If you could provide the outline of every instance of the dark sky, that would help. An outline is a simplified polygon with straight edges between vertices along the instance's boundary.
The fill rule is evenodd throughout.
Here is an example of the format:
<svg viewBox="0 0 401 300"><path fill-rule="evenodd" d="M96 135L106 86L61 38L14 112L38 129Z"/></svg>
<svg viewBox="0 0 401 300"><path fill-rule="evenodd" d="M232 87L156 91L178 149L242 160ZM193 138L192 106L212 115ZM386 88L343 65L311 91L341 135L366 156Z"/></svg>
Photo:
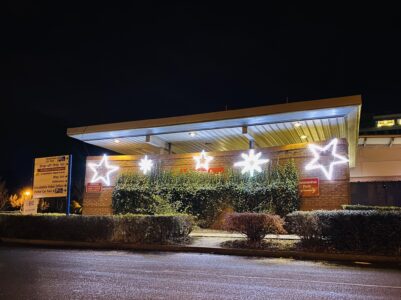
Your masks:
<svg viewBox="0 0 401 300"><path fill-rule="evenodd" d="M85 155L104 152L70 139L65 135L66 127L205 112L251 106L284 103L288 97L289 101L309 100L329 97L362 94L364 113L390 113L401 112L400 48L400 2L378 2L374 4L332 6L325 2L308 6L302 1L293 5L254 4L250 1L212 3L187 1L180 4L159 4L151 0L139 6L135 0L128 5L116 5L117 1L87 3L83 0L77 5L62 1L55 1L47 5L34 1L10 1L7 8L1 12L1 71L0 108L1 142L0 173L12 190L30 183L33 157L73 153L76 158L75 173L81 173Z"/></svg>

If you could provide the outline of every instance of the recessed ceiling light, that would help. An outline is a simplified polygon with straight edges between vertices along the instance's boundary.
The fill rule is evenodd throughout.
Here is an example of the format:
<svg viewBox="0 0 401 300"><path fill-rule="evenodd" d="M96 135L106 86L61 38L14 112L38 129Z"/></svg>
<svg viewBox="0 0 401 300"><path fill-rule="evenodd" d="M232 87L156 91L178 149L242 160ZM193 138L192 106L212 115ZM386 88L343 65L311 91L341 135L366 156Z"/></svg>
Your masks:
<svg viewBox="0 0 401 300"><path fill-rule="evenodd" d="M301 135L300 138L303 139L307 139L307 136L305 135Z"/></svg>
<svg viewBox="0 0 401 300"><path fill-rule="evenodd" d="M192 137L196 136L196 133L194 132L189 132L189 135Z"/></svg>
<svg viewBox="0 0 401 300"><path fill-rule="evenodd" d="M114 139L114 143L120 143L120 140L116 139Z"/></svg>
<svg viewBox="0 0 401 300"><path fill-rule="evenodd" d="M297 121L298 122L295 122L293 123L294 127L300 127L302 124L301 123Z"/></svg>

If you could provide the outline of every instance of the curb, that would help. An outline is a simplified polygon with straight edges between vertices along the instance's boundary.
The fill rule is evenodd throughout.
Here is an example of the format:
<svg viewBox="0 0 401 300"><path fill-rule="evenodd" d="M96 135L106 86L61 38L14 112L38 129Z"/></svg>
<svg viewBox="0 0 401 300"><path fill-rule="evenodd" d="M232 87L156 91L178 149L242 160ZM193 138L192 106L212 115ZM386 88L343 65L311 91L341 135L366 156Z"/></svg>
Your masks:
<svg viewBox="0 0 401 300"><path fill-rule="evenodd" d="M198 238L198 237L207 238L224 238L237 239L241 238L242 239L246 239L246 236L244 235L232 235L216 234L216 235L205 233L191 233L190 232L189 237L193 237ZM267 236L263 239L266 240L270 240L270 239L274 240L276 239L285 240L300 240L300 238L299 237L294 235L295 236L291 237L288 235L285 237L282 236L278 237L276 236L278 235L273 235L271 236Z"/></svg>
<svg viewBox="0 0 401 300"><path fill-rule="evenodd" d="M393 256L360 255L348 254L326 253L318 253L295 251L275 251L251 249L214 248L212 247L200 247L173 245L136 244L104 242L87 242L65 241L43 240L16 239L12 238L0 238L0 244L11 245L39 246L59 248L95 249L120 250L152 251L175 252L182 252L216 254L225 255L248 256L259 257L282 258L287 258L307 260L334 261L341 262L363 262L377 264L390 265L393 267L401 267L401 257Z"/></svg>

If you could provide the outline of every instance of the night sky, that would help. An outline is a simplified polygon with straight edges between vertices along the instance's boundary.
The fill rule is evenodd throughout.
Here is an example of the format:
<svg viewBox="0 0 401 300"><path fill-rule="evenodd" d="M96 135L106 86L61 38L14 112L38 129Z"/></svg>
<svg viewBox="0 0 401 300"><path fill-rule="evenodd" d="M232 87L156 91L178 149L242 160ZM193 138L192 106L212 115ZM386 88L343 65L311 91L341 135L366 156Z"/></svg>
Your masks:
<svg viewBox="0 0 401 300"><path fill-rule="evenodd" d="M357 6L332 6L325 4L307 6L301 1L295 5L255 5L250 1L215 3L208 5L204 2L162 5L152 1L139 5L133 0L130 5L118 5L113 1L74 5L69 2L56 1L48 6L35 1L9 1L8 8L1 11L1 48L0 131L1 137L0 176L5 178L11 191L30 184L34 157L73 153L74 159L75 179L83 175L84 156L102 153L106 151L72 140L66 136L66 128L76 126L207 112L220 110L281 103L330 97L363 94L363 113L401 113L400 46L401 29L400 2L379 2Z"/></svg>

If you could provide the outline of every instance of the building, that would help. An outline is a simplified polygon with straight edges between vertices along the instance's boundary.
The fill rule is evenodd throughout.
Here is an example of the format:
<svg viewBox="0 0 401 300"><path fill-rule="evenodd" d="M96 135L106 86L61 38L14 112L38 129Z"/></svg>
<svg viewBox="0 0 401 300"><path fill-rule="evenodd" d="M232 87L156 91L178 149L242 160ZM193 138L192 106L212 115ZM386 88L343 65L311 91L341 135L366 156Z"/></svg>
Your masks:
<svg viewBox="0 0 401 300"><path fill-rule="evenodd" d="M355 167L350 169L352 203L356 204L371 205L401 206L401 114L393 114L391 115L381 115L371 116L367 115L361 122L360 134L358 144L357 158Z"/></svg>
<svg viewBox="0 0 401 300"><path fill-rule="evenodd" d="M361 177L366 177L366 172L360 171L357 156L360 142L359 129L361 106L361 96L355 96L283 104L175 117L89 126L68 129L67 133L70 137L122 154L114 156L88 157L85 182L87 190L84 199L84 214L112 214L111 195L117 176L124 172L142 172L149 160L156 161L165 169L181 171L195 168L201 166L202 171L215 172L223 172L238 162L252 155L252 151L271 161L294 159L300 172L301 208L305 210L322 209L337 209L343 204L351 204L350 172Z"/></svg>

